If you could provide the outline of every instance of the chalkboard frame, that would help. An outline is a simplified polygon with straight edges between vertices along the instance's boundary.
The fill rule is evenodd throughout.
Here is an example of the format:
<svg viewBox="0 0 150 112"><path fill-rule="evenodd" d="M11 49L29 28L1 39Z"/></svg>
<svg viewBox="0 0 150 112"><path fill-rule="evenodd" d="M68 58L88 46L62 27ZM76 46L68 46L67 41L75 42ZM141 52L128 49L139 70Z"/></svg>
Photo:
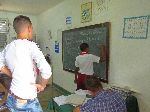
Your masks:
<svg viewBox="0 0 150 112"><path fill-rule="evenodd" d="M64 33L69 32L82 30L86 29L97 28L106 27L107 28L106 39L106 46L105 44L106 50L106 62L105 60L106 65L105 72L105 77L107 78L104 79L100 78L102 82L107 83L108 83L108 79L109 65L109 37L110 33L109 35L110 31L110 22L104 22L106 23L97 24L83 27L72 29L67 30L63 31L62 32L62 62L64 62L64 54L63 55L64 49L63 47L64 43L63 45L64 37ZM74 73L74 70L72 70L64 68L64 63L63 64L63 70L73 73Z"/></svg>

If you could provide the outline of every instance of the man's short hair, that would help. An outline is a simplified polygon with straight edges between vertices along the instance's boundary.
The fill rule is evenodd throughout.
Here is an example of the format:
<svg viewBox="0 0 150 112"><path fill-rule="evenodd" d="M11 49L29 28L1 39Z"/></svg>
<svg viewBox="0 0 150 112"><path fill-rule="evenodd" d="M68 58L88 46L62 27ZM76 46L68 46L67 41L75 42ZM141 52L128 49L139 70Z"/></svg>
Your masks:
<svg viewBox="0 0 150 112"><path fill-rule="evenodd" d="M98 90L103 88L101 83L100 78L99 78L95 76L91 76L85 80L85 85L87 89L94 92L94 91L98 91Z"/></svg>
<svg viewBox="0 0 150 112"><path fill-rule="evenodd" d="M13 26L15 30L15 31L17 34L23 32L26 27L30 25L32 25L32 24L29 17L21 15L20 15L16 17L15 18L13 22Z"/></svg>
<svg viewBox="0 0 150 112"><path fill-rule="evenodd" d="M86 43L82 43L80 46L80 50L83 51L85 51L85 49L89 48L89 45Z"/></svg>

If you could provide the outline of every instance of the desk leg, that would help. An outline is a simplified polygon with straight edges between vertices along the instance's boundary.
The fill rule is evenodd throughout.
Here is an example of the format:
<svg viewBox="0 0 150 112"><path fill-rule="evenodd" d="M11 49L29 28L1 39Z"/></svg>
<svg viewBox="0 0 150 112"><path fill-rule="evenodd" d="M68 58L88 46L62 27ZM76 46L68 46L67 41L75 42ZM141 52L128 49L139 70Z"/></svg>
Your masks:
<svg viewBox="0 0 150 112"><path fill-rule="evenodd" d="M53 97L52 100L52 107L54 112L56 112L55 109L55 105Z"/></svg>

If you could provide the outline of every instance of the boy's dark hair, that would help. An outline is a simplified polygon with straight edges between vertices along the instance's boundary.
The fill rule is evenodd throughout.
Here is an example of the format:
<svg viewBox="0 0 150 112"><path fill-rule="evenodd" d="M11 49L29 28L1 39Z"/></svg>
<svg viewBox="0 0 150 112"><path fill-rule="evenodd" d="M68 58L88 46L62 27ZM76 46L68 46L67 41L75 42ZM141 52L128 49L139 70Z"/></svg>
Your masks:
<svg viewBox="0 0 150 112"><path fill-rule="evenodd" d="M85 85L87 89L94 92L94 91L98 91L98 90L103 88L101 83L100 78L99 78L95 76L91 76L85 80Z"/></svg>
<svg viewBox="0 0 150 112"><path fill-rule="evenodd" d="M89 48L89 45L86 43L82 43L80 46L80 50L83 51L85 51L85 49Z"/></svg>
<svg viewBox="0 0 150 112"><path fill-rule="evenodd" d="M32 25L32 24L29 17L21 15L20 15L16 17L15 18L13 22L13 26L15 30L15 31L17 34L22 32L24 29L26 27L30 25Z"/></svg>

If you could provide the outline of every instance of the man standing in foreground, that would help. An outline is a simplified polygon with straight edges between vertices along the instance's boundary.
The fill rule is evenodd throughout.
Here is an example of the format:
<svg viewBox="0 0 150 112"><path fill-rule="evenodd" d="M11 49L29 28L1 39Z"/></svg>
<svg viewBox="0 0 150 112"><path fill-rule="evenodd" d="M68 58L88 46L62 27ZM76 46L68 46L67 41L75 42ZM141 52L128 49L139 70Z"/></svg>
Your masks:
<svg viewBox="0 0 150 112"><path fill-rule="evenodd" d="M45 59L43 54L37 46L36 43L29 41L32 40L32 34L33 30L31 21L30 21L29 17L23 16L24 15L20 15L15 18L13 22L13 26L17 35L17 39L13 41L5 47L5 48L0 54L0 68L2 72L5 71L5 74L7 70L6 67L10 68L12 80L6 104L8 108L11 112L43 112L39 102L37 98L37 93L41 91L43 91L46 86L51 75L51 70L50 66ZM37 66L41 73L42 79L41 83L40 84L36 84L36 77L34 73L33 67L34 67L33 63L33 59L37 64ZM8 73L10 76L9 72Z"/></svg>
<svg viewBox="0 0 150 112"><path fill-rule="evenodd" d="M87 80L85 80L85 84L87 88L91 93L91 95L94 97L89 100L83 105L76 107L73 112L127 112L126 110L126 106L125 101L122 96L118 93L110 90L103 90L103 88L101 84L100 79L94 76L90 76L92 77L87 78Z"/></svg>

